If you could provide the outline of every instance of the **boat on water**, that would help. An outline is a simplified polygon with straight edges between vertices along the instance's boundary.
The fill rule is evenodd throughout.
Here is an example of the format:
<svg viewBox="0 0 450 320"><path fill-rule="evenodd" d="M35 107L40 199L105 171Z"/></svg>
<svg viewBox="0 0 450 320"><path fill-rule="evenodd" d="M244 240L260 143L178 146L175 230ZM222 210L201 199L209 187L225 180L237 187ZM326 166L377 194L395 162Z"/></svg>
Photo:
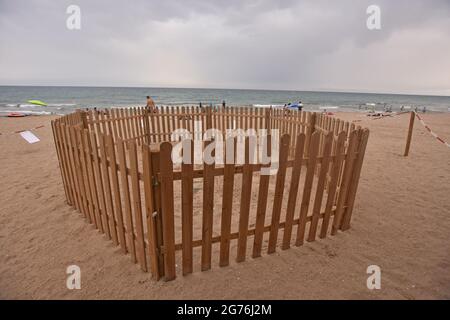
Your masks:
<svg viewBox="0 0 450 320"><path fill-rule="evenodd" d="M303 109L303 104L300 100L299 102L293 103L288 103L288 104L284 106L289 109L296 109L300 111Z"/></svg>

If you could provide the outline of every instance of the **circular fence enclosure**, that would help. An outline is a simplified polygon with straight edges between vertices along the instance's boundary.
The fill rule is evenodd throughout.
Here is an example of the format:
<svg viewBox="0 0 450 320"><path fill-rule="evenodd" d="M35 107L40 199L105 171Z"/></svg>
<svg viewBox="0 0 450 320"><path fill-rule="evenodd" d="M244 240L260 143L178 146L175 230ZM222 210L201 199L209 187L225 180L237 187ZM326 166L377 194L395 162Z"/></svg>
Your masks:
<svg viewBox="0 0 450 320"><path fill-rule="evenodd" d="M208 270L213 266L228 266L231 259L237 262L282 250L347 230L350 226L358 184L369 134L369 130L324 114L281 109L240 107L219 108L179 107L163 107L154 112L141 108L78 111L52 121L53 132L67 203L80 212L88 223L92 224L145 271L149 271L155 279L173 280L176 275Z"/></svg>

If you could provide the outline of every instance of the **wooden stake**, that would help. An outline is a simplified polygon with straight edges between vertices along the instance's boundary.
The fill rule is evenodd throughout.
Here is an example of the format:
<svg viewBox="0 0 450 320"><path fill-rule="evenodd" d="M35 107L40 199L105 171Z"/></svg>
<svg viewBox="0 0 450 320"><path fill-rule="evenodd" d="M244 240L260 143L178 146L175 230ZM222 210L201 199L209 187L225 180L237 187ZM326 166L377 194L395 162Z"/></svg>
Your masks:
<svg viewBox="0 0 450 320"><path fill-rule="evenodd" d="M167 281L175 279L176 275L175 256L175 241L174 218L174 200L173 177L173 164L171 158L172 146L169 142L165 142L160 145L161 159L161 194L162 198L161 199L162 211L164 247L164 272L165 280Z"/></svg>
<svg viewBox="0 0 450 320"><path fill-rule="evenodd" d="M408 133L405 149L404 156L406 157L408 156L411 142L413 130L415 117L415 112L413 111L411 111L410 115L410 119Z"/></svg>

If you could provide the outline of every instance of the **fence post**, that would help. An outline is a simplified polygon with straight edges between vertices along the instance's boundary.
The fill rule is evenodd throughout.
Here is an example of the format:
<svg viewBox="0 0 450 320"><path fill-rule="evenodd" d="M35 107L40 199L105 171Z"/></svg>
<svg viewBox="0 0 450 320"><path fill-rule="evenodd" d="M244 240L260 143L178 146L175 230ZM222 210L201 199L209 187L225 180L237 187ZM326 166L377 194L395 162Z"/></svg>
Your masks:
<svg viewBox="0 0 450 320"><path fill-rule="evenodd" d="M265 110L265 124L268 136L270 134L271 126L271 115L272 107L271 107Z"/></svg>
<svg viewBox="0 0 450 320"><path fill-rule="evenodd" d="M162 251L163 241L162 215L161 202L161 197L160 180L158 179L158 175L160 171L160 151L156 152L150 152L151 168L151 172L152 194L152 198L155 212L157 212L156 217L156 235L157 243L158 265L159 275L160 277L164 276L164 256Z"/></svg>
<svg viewBox="0 0 450 320"><path fill-rule="evenodd" d="M206 107L206 130L211 129L212 127L212 107L210 106L211 107Z"/></svg>
<svg viewBox="0 0 450 320"><path fill-rule="evenodd" d="M313 112L311 115L311 121L310 126L311 124L311 130L310 134L312 135L315 131L315 127L316 123L317 113Z"/></svg>
<svg viewBox="0 0 450 320"><path fill-rule="evenodd" d="M315 112L311 112L309 118L309 124L307 124L306 133L305 152L305 156L309 157L309 148L311 140L312 134L313 134L315 130L316 118L316 114Z"/></svg>
<svg viewBox="0 0 450 320"><path fill-rule="evenodd" d="M173 164L171 159L172 147L171 142L163 142L160 146L161 164L160 162L161 192L162 226L163 227L164 261L164 276L166 281L172 280L176 278L175 243L174 210L174 198L173 175Z"/></svg>
<svg viewBox="0 0 450 320"><path fill-rule="evenodd" d="M147 225L148 251L150 259L150 268L153 276L158 281L162 276L162 272L159 266L159 256L160 246L158 246L158 231L157 216L158 214L156 210L155 205L152 180L153 180L153 173L150 147L147 145L143 145L142 149L143 169L144 188Z"/></svg>
<svg viewBox="0 0 450 320"><path fill-rule="evenodd" d="M411 111L410 116L409 128L407 138L404 155L406 157L408 156L411 142L413 130L415 117L415 112L413 111Z"/></svg>
<svg viewBox="0 0 450 320"><path fill-rule="evenodd" d="M87 115L86 111L79 109L76 111L80 114L81 122L82 120L83 129L88 129Z"/></svg>
<svg viewBox="0 0 450 320"><path fill-rule="evenodd" d="M143 121L144 129L144 136L145 134L144 141L145 143L150 144L150 126L149 117L150 117L148 108L144 108L144 117Z"/></svg>

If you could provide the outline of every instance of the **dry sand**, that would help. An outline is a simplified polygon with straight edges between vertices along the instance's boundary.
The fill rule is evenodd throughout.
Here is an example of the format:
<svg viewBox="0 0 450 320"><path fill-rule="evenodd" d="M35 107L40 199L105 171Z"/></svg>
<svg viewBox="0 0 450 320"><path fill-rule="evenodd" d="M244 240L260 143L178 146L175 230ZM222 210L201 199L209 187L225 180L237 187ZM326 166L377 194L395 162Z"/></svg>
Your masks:
<svg viewBox="0 0 450 320"><path fill-rule="evenodd" d="M212 271L200 272L168 282L155 282L116 247L82 218L80 214L66 204L50 124L51 117L30 117L18 119L0 118L0 253L0 298L51 299L101 299L110 298L130 299L332 299L422 299L450 298L450 149L438 142L416 121L410 155L407 159L402 156L409 116L404 115L374 121L361 114L344 113L338 117L356 121L371 131L356 202L351 229L338 235L257 259L248 258L246 262L238 264L233 262L226 268L213 267ZM424 114L424 119L435 132L450 142L450 114ZM71 290L66 289L66 267L72 264L80 265L82 274L82 290ZM380 266L382 273L382 290L369 291L366 286L366 267L374 264ZM31 146L17 134L2 135L7 132L35 127L42 124L46 126L34 131L42 141Z"/></svg>

